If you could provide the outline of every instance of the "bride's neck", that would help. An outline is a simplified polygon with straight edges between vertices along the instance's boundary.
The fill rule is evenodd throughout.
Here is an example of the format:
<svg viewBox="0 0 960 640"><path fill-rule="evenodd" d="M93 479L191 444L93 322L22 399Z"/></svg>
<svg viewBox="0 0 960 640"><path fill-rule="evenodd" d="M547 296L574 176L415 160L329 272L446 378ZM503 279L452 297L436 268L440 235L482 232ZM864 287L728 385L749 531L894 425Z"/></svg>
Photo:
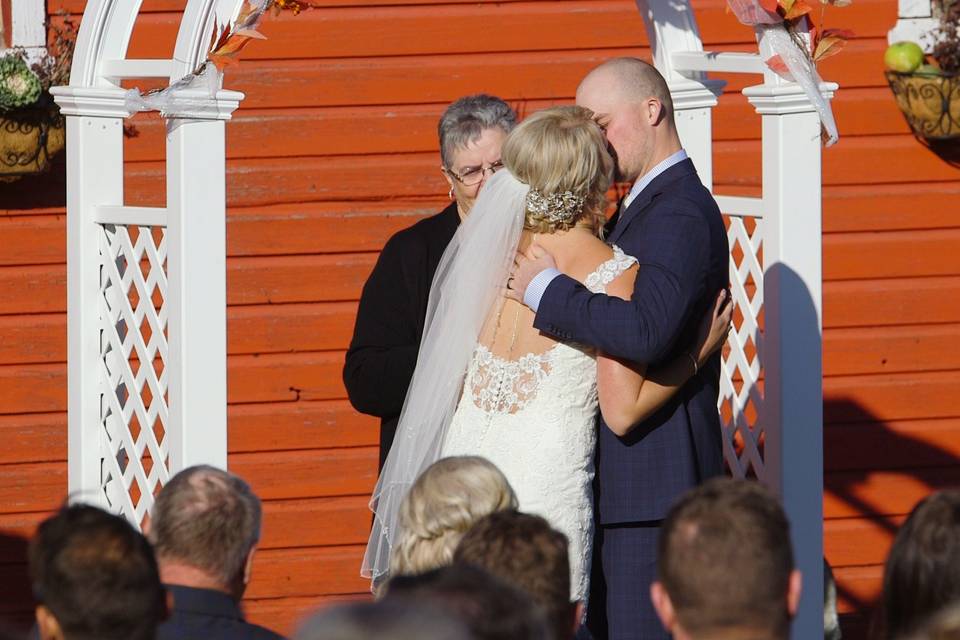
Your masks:
<svg viewBox="0 0 960 640"><path fill-rule="evenodd" d="M588 237L595 237L596 234L590 226L579 224L568 230L551 233L537 233L527 230L523 231L520 241L520 247L522 251L534 243L538 244L552 253L555 251L561 251L570 246L571 241L578 241Z"/></svg>

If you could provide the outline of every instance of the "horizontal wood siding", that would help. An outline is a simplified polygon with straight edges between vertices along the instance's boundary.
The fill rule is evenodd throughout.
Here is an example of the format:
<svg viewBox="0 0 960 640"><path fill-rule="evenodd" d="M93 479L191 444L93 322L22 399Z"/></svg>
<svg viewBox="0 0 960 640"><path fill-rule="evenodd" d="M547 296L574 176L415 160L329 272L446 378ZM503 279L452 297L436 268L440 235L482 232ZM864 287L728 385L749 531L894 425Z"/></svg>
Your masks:
<svg viewBox="0 0 960 640"><path fill-rule="evenodd" d="M252 483L265 502L264 538L246 605L251 619L288 633L304 613L330 602L367 597L358 569L369 521L366 500L375 480L377 423L351 410L339 377L360 290L386 237L445 204L445 187L437 169L436 120L449 100L482 90L503 96L523 113L571 101L578 80L589 68L614 55L650 55L640 15L630 0L483 2L460 0L324 0L323 9L268 20L262 28L270 39L249 45L241 65L228 71L226 85L248 95L227 129L229 464ZM849 8L831 11L830 24L851 26L859 35L842 54L822 63L822 75L842 85L833 104L843 138L824 154L824 336L826 553L839 579L841 611L866 614L878 592L882 563L895 530L915 502L934 489L960 483L960 253L960 173L913 140L883 81L882 58L887 30L896 22L895 0L860 0ZM0 556L2 613L28 619L23 540L64 497L66 486L66 335L64 178L61 173L0 187L0 439ZM715 113L715 181L721 194L759 194L760 120L738 91L755 79L720 75L730 81ZM163 205L163 128L156 116L135 117L136 137L125 140L127 201L143 205ZM174 40L183 0L147 0L131 41L131 57L165 57ZM752 34L725 11L723 0L693 2L708 49L749 52ZM67 11L82 11L83 0L65 0Z"/></svg>

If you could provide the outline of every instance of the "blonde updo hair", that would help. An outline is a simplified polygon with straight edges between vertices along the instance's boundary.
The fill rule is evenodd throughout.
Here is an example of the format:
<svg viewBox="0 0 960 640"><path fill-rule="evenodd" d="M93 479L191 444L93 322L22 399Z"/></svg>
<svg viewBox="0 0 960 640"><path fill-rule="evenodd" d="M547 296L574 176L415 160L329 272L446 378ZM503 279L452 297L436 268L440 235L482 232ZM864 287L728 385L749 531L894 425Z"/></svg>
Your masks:
<svg viewBox="0 0 960 640"><path fill-rule="evenodd" d="M390 561L390 575L417 574L452 563L453 553L463 534L480 518L493 512L517 508L517 499L506 478L496 466L485 458L474 456L442 458L426 469L412 486L400 507L398 539L392 550Z"/></svg>
<svg viewBox="0 0 960 640"><path fill-rule="evenodd" d="M606 194L612 183L614 162L608 150L603 132L593 119L593 111L577 106L561 106L542 110L531 115L513 130L506 139L501 156L503 164L517 179L546 196L568 191L585 199L580 213L569 220L554 221L527 209L524 228L537 233L552 233L569 229L582 220L588 220L595 231L600 231L607 205Z"/></svg>

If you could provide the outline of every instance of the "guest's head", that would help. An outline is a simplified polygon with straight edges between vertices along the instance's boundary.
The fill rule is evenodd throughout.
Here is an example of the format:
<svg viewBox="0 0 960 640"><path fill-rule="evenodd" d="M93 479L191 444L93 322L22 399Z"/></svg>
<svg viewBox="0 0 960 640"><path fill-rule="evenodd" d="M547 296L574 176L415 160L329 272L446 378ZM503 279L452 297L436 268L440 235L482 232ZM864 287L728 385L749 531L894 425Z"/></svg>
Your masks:
<svg viewBox="0 0 960 640"><path fill-rule="evenodd" d="M388 600L371 603L353 603L330 607L314 616L295 636L295 640L473 640L465 625L454 615L434 606L420 602L396 600Z"/></svg>
<svg viewBox="0 0 960 640"><path fill-rule="evenodd" d="M482 569L468 565L453 565L416 575L402 575L391 578L386 584L384 601L401 603L414 602L435 606L454 616L464 624L474 640L549 640L552 635L542 611L528 595Z"/></svg>
<svg viewBox="0 0 960 640"><path fill-rule="evenodd" d="M468 215L476 198L489 176L501 166L501 148L504 140L516 123L516 115L512 108L500 98L483 94L461 97L446 108L438 124L441 158L441 170L450 188L449 196L456 200L461 217Z"/></svg>
<svg viewBox="0 0 960 640"><path fill-rule="evenodd" d="M576 103L593 111L598 122L603 128L616 157L619 180L630 182L634 181L672 153L680 149L680 143L675 124L672 99L665 79L653 66L637 58L622 57L610 60L593 69L581 82L576 92Z"/></svg>
<svg viewBox="0 0 960 640"><path fill-rule="evenodd" d="M658 578L651 588L653 603L664 625L677 639L728 638L742 640L777 640L788 638L790 620L796 612L800 595L800 576L794 565L788 521L779 501L763 485L752 481L716 478L687 493L671 510L661 529L658 547Z"/></svg>
<svg viewBox="0 0 960 640"><path fill-rule="evenodd" d="M543 610L558 640L572 637L579 622L579 605L570 602L570 566L568 552L568 542L564 534L554 529L541 517L510 510L491 514L479 520L463 537L454 554L454 562L478 566L531 596Z"/></svg>
<svg viewBox="0 0 960 640"><path fill-rule="evenodd" d="M928 617L945 607L960 600L960 490L949 490L932 494L917 505L897 533L886 562L883 584L882 625L886 638L894 638L911 632Z"/></svg>
<svg viewBox="0 0 960 640"><path fill-rule="evenodd" d="M187 468L175 475L163 488L156 499L147 531L148 537L154 546L164 583L223 591L239 600L251 577L253 557L261 532L261 503L245 481L233 474L210 466L201 465Z"/></svg>
<svg viewBox="0 0 960 640"><path fill-rule="evenodd" d="M425 470L416 481L402 502L399 513L399 533L391 553L390 566L392 575L418 573L450 564L456 547L462 536L479 518L496 511L516 508L517 502L515 495L506 478L496 466L484 458L472 456L446 458L439 460Z"/></svg>
<svg viewBox="0 0 960 640"><path fill-rule="evenodd" d="M954 603L932 616L913 633L905 636L899 636L896 640L960 640L960 603Z"/></svg>
<svg viewBox="0 0 960 640"><path fill-rule="evenodd" d="M582 222L598 230L607 206L606 194L610 186L613 173L613 160L608 151L601 128L593 121L593 114L588 110L574 105L546 109L532 114L509 135L503 147L503 163L516 178L544 197L556 196L567 193L583 200L580 206L571 208L571 215L558 220L529 200L525 220L525 228L536 233L552 233L569 229ZM557 210L556 206L549 207L551 215Z"/></svg>
<svg viewBox="0 0 960 640"><path fill-rule="evenodd" d="M65 507L41 524L29 547L30 574L35 598L38 603L36 610L37 627L41 640L152 640L157 626L166 615L165 593L161 584L153 552L147 540L124 519L91 506L76 505Z"/></svg>

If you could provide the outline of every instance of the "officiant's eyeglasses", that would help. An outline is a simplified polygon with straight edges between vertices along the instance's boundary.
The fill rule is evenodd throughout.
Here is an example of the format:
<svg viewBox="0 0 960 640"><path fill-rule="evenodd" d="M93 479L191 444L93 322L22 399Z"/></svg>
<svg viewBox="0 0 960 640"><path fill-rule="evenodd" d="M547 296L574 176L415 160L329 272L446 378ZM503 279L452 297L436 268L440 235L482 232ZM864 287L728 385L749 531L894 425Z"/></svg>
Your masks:
<svg viewBox="0 0 960 640"><path fill-rule="evenodd" d="M459 174L450 169L445 169L447 173L453 177L464 186L475 186L482 181L488 171L491 176L504 167L502 161L497 161L486 167L474 167L468 168Z"/></svg>

